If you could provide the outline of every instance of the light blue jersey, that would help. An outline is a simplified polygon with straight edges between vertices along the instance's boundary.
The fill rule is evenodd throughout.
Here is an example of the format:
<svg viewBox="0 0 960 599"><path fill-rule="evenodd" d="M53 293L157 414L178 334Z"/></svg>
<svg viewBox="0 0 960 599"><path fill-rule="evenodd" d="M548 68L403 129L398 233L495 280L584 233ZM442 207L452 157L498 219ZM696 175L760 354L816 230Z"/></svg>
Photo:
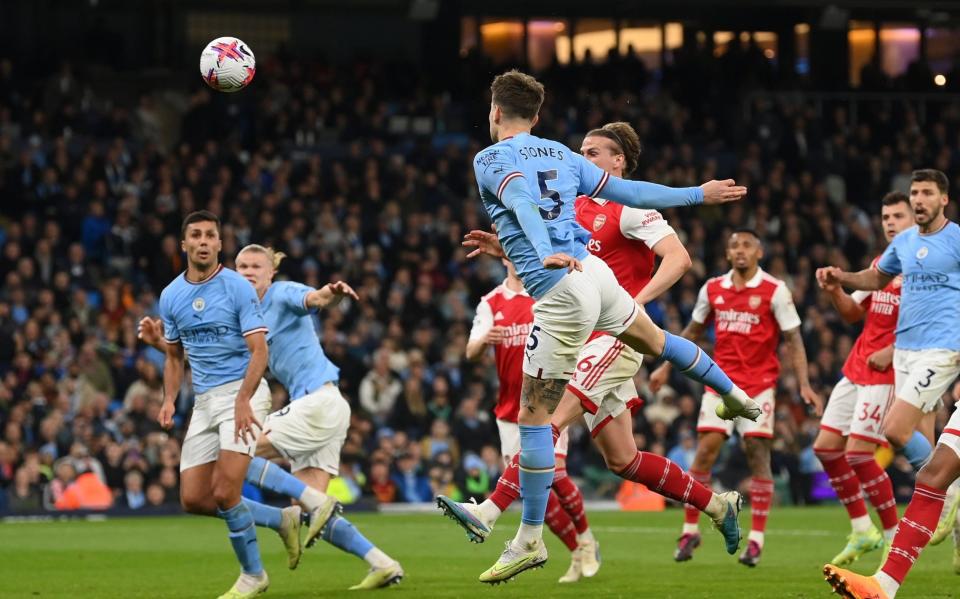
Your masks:
<svg viewBox="0 0 960 599"><path fill-rule="evenodd" d="M577 259L587 257L586 243L591 235L576 222L574 199L583 193L596 198L602 191L604 198L633 207L658 209L703 203L703 196L701 188L671 188L646 182L626 181L610 175L562 144L524 133L500 141L478 153L474 160L475 173L484 206L496 226L500 242L508 258L513 262L526 289L535 298L540 298L566 274L566 269L549 270L543 267L543 260L556 253L564 253Z"/></svg>
<svg viewBox="0 0 960 599"><path fill-rule="evenodd" d="M269 369L288 391L291 401L300 398L318 389L327 382L337 382L340 370L325 356L315 330L313 322L309 315L311 311L306 306L307 294L313 291L312 287L293 282L272 282L261 302L265 319L269 328L268 340L269 348Z"/></svg>
<svg viewBox="0 0 960 599"><path fill-rule="evenodd" d="M197 393L202 393L212 388L244 378L250 358L249 350L244 337L249 334L268 331L257 295L251 284L239 274L220 265L216 272L202 282L196 283L187 280L184 273L177 277L162 291L159 302L159 310L164 329L166 343L182 343L190 363L194 388Z"/></svg>
<svg viewBox="0 0 960 599"><path fill-rule="evenodd" d="M944 227L935 233L921 234L917 225L897 235L880 258L876 266L881 272L891 275L903 274L902 295L896 333L895 347L907 350L942 349L960 351L960 226L948 221Z"/></svg>

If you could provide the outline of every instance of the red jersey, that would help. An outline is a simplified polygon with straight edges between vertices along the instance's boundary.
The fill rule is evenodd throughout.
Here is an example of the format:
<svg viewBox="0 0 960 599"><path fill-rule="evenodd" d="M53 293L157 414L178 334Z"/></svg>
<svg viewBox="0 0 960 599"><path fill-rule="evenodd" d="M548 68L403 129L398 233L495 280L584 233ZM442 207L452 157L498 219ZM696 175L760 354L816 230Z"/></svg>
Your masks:
<svg viewBox="0 0 960 599"><path fill-rule="evenodd" d="M628 207L602 199L579 195L575 202L575 210L578 223L592 233L587 246L588 251L600 258L611 268L621 286L634 297L651 281L655 266L655 255L652 248L663 238L676 233L657 210L644 210Z"/></svg>
<svg viewBox="0 0 960 599"><path fill-rule="evenodd" d="M888 366L884 371L876 371L868 365L867 360L870 355L892 344L895 339L895 329L897 323L901 296L902 276L897 276L883 289L870 292L858 291L852 294L853 298L861 304L866 310L863 329L856 341L842 369L844 376L856 385L893 385L895 377L893 368ZM879 258L876 258L871 266L875 267Z"/></svg>
<svg viewBox="0 0 960 599"><path fill-rule="evenodd" d="M790 293L784 282L758 269L756 275L739 291L733 286L732 272L708 280L700 290L692 317L695 322L705 324L712 318L715 323L716 336L714 360L729 376L733 382L752 397L776 385L780 369L777 352L781 331L794 329L801 324Z"/></svg>
<svg viewBox="0 0 960 599"><path fill-rule="evenodd" d="M499 386L498 400L494 412L497 419L515 423L518 419L522 380L522 365L524 357L524 348L533 325L533 309L534 299L524 291L519 293L512 291L503 283L482 298L477 307L476 314L470 334L471 341L481 338L495 325L509 328L508 334L500 344L494 346Z"/></svg>

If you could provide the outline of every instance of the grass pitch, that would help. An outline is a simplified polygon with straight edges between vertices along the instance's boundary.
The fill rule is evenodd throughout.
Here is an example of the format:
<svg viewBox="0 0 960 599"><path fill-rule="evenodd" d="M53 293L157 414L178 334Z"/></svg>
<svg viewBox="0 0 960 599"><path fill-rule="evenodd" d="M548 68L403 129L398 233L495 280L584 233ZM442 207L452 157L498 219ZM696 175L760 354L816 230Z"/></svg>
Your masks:
<svg viewBox="0 0 960 599"><path fill-rule="evenodd" d="M683 515L676 508L663 513L590 513L591 524L601 545L604 564L597 576L569 586L556 583L569 564L569 553L554 537L548 536L550 559L545 569L524 573L509 584L491 588L477 582L477 575L493 563L518 524L518 513L507 513L484 545L471 545L457 525L440 515L346 514L366 536L403 564L407 576L400 585L376 593L388 597L530 597L769 598L831 597L819 568L843 546L849 525L841 507L774 508L771 514L763 559L756 569L745 568L723 550L721 538L701 521L705 541L689 563L673 563L672 553ZM233 585L238 569L221 520L186 516L85 521L21 522L0 524L0 598L214 598ZM346 588L364 578L366 564L321 542L306 552L297 571L289 571L280 541L274 532L260 528L259 539L272 586L264 598L343 597ZM952 573L952 544L927 548L897 599L956 597L960 586L960 578ZM858 572L874 572L879 562L879 550L854 564ZM741 515L741 525L749 527L749 513Z"/></svg>

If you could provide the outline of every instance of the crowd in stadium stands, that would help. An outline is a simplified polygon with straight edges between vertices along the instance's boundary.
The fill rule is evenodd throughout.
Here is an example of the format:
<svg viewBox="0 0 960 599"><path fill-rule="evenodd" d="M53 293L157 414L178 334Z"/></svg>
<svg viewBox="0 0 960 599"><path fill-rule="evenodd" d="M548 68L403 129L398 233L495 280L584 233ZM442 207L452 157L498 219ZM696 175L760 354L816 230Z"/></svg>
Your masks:
<svg viewBox="0 0 960 599"><path fill-rule="evenodd" d="M496 382L492 357L475 364L463 358L476 301L504 277L495 260L467 260L459 241L466 230L488 227L473 180L471 157L488 142L485 89L494 71L471 54L454 79L440 82L382 63L363 61L341 67L264 58L251 90L222 96L193 84L187 92L157 89L128 102L94 91L69 64L40 82L27 77L9 57L0 63L0 513L112 506L137 509L177 503L180 440L193 398L188 378L181 392L174 431L162 431L156 420L162 392L162 354L137 341L136 323L145 314L155 315L158 293L186 267L179 248L179 222L190 211L207 208L222 216L223 260L229 266L240 247L253 241L286 251L279 276L317 286L339 278L353 284L361 298L320 316L317 329L328 355L341 369L341 386L354 411L340 474L330 491L348 503L364 496L382 502L426 502L436 494L481 497L496 481L502 464L491 410ZM945 171L960 190L960 105L953 103L862 105L855 118L845 105L746 94L775 84L767 61L750 53L716 61L682 55L657 78L630 56L600 65L558 66L541 75L549 92L536 133L578 146L578 135L609 120L627 120L645 143L639 178L682 187L729 175L751 188L747 201L720 209L672 210L666 213L693 258L693 268L669 294L647 307L654 319L676 333L687 322L700 284L726 269L723 246L731 225L754 226L766 243L765 269L788 282L800 310L813 385L826 397L855 336L812 283L817 265L865 266L880 250L879 200L888 189L907 190L912 167L934 167ZM778 388L774 466L785 502L816 499L816 462L809 448L819 426L798 401L795 378L785 373ZM634 420L638 447L667 455L686 468L693 454L699 390L677 377L657 395L648 393L642 372L637 382L647 404ZM595 496L617 489L583 430L574 429L569 467ZM719 482L736 487L747 473L743 454L731 443L720 463ZM895 481L910 492L909 464L894 461ZM285 390L273 383L275 405L285 402Z"/></svg>

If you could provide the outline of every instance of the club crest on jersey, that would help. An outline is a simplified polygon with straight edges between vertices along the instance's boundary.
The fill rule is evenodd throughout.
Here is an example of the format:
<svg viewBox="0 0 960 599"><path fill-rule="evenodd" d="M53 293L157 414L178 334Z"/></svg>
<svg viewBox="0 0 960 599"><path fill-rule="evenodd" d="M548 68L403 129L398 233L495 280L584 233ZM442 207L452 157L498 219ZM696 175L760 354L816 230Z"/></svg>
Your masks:
<svg viewBox="0 0 960 599"><path fill-rule="evenodd" d="M607 217L603 214L598 214L595 218L593 222L593 230L598 231L604 226Z"/></svg>
<svg viewBox="0 0 960 599"><path fill-rule="evenodd" d="M762 300L761 296L753 295L749 297L748 303L751 309L757 309L761 304Z"/></svg>
<svg viewBox="0 0 960 599"><path fill-rule="evenodd" d="M193 308L196 312L200 312L204 310L205 306L205 300L201 297L197 297L192 303Z"/></svg>
<svg viewBox="0 0 960 599"><path fill-rule="evenodd" d="M929 251L927 247L923 246L917 251L916 256L917 259L922 259L926 257L928 255Z"/></svg>

